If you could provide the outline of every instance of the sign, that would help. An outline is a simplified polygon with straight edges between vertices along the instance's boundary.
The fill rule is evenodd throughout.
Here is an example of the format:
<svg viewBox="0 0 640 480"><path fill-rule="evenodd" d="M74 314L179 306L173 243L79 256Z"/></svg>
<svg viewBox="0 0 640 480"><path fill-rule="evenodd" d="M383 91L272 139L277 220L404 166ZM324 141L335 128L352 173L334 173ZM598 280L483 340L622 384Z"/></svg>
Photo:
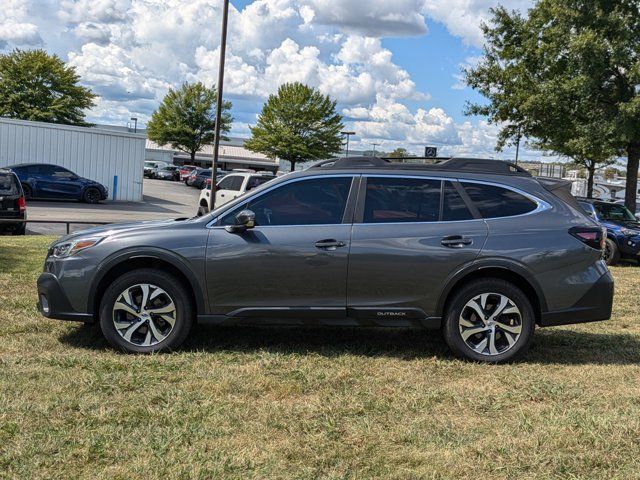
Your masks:
<svg viewBox="0 0 640 480"><path fill-rule="evenodd" d="M437 147L431 147L427 146L426 148L425 146L425 158L436 158L437 156Z"/></svg>

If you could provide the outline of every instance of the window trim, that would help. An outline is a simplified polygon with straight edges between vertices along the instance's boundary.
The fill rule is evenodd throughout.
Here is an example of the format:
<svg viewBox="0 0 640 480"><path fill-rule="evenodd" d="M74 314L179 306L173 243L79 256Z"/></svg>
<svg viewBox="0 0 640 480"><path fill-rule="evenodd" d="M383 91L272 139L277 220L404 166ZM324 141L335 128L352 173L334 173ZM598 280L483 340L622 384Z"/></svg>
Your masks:
<svg viewBox="0 0 640 480"><path fill-rule="evenodd" d="M315 179L334 178L351 178L351 182L341 223L323 224L278 225L261 225L255 227L260 229L267 228L309 227L328 226L349 225L353 223L353 218L357 196L355 193L358 189L358 183L362 174L346 173L347 174L323 175L314 175L292 178L270 186L264 190L259 192L241 196L225 205L225 209L206 224L206 228L211 229L223 229L226 227L220 224L221 218L238 206L249 201L254 200L277 188L296 182Z"/></svg>

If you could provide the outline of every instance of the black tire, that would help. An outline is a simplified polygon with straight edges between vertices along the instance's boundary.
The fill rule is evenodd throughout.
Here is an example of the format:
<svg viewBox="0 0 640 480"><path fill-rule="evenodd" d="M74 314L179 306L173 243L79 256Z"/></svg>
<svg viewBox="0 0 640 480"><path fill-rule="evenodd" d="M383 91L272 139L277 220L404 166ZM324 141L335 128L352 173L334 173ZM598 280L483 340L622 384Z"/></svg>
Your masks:
<svg viewBox="0 0 640 480"><path fill-rule="evenodd" d="M200 217L206 215L209 211L207 206L201 205L198 208L197 212L197 216Z"/></svg>
<svg viewBox="0 0 640 480"><path fill-rule="evenodd" d="M25 200L30 200L34 197L33 196L32 190L30 186L25 184L22 184Z"/></svg>
<svg viewBox="0 0 640 480"><path fill-rule="evenodd" d="M23 223L13 231L13 235L24 236L26 233L26 223Z"/></svg>
<svg viewBox="0 0 640 480"><path fill-rule="evenodd" d="M128 353L147 353L171 351L179 347L188 335L193 323L193 310L191 297L181 280L162 270L144 268L132 271L117 278L106 290L101 302L100 311L100 327L106 339L113 347ZM139 316L125 314L128 318L115 316L124 314L121 310L114 314L114 307L116 302L124 292L130 289L136 290L138 285L149 285L153 287L158 287L165 292L156 298L156 302L161 299L165 304L169 299L173 304L175 311L171 314L174 320L172 327L157 315L144 317L144 313ZM154 344L144 345L145 341L142 337L147 337L146 332L150 329L147 325L156 318L154 325L157 331L161 331L162 325L165 325L166 337ZM122 336L114 323L119 318L121 324L128 322L132 326L137 322L141 326L135 329L130 342L123 337L128 332L128 327L120 329ZM132 295L135 304L141 295L137 297ZM148 305L151 300L150 293ZM156 291L150 288L151 292Z"/></svg>
<svg viewBox="0 0 640 480"><path fill-rule="evenodd" d="M98 189L93 187L88 187L84 192L82 198L83 202L90 204L98 204L101 199L101 194Z"/></svg>
<svg viewBox="0 0 640 480"><path fill-rule="evenodd" d="M603 254L603 258L608 266L613 266L619 263L621 256L620 252L617 245L614 241L609 238L605 238L605 248Z"/></svg>
<svg viewBox="0 0 640 480"><path fill-rule="evenodd" d="M531 303L525 294L513 284L497 278L486 278L472 281L460 288L449 301L446 309L443 330L443 337L455 356L469 360L490 363L501 363L513 361L522 356L529 348L535 328L535 316ZM486 311L491 312L495 302L505 297L510 301L504 310L512 310L512 305L518 309L520 314L498 315L499 320L493 323L491 313L482 320L474 309L466 306L475 299L482 299L481 294L489 294L485 301ZM463 338L463 329L467 331L482 328L489 329L469 336L466 342ZM461 325L462 313L466 315L471 311L471 321L464 319L473 326ZM520 327L520 332L518 337L500 328L500 326L513 330ZM483 349L482 353L475 350L467 342L473 343L477 340L476 346ZM493 331L493 354L489 353L491 333Z"/></svg>

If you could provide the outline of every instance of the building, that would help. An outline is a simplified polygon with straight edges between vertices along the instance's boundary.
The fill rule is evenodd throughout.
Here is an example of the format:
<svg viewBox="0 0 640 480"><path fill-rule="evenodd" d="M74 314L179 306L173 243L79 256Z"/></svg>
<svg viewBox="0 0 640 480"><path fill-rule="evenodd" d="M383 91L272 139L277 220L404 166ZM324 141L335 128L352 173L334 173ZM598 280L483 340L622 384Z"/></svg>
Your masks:
<svg viewBox="0 0 640 480"><path fill-rule="evenodd" d="M220 143L218 156L219 168L223 170L248 169L259 171L270 171L275 173L279 167L279 162L264 155L250 151L244 147L245 139L232 137ZM163 161L179 165L192 163L189 154L172 148L168 145L160 146L147 138L146 145L146 160ZM211 167L213 156L213 145L205 145L196 155L194 164L203 167Z"/></svg>
<svg viewBox="0 0 640 480"><path fill-rule="evenodd" d="M98 126L94 127L82 127L0 118L0 167L23 163L43 163L59 165L67 168L79 175L99 182L109 189L109 200L128 201L142 201L143 197L142 187L143 169L145 154L145 134Z"/></svg>

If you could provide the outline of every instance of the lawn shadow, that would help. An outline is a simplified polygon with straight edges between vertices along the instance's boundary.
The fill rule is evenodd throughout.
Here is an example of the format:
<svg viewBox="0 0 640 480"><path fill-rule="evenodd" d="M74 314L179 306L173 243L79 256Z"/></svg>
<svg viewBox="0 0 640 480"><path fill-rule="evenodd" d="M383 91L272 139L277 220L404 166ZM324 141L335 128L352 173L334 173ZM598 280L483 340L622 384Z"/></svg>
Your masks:
<svg viewBox="0 0 640 480"><path fill-rule="evenodd" d="M369 357L391 357L408 360L435 357L450 359L452 355L438 332L407 329L304 327L256 327L240 326L216 327L199 325L194 328L180 351L229 352L247 352L264 351L285 354L317 354L328 357L347 355L357 355ZM622 365L640 364L640 340L633 336L624 334L594 333L550 329L537 331L530 350L521 361L527 363L577 365L585 364ZM98 327L87 326L69 330L59 338L62 342L74 347L101 350L109 348Z"/></svg>

